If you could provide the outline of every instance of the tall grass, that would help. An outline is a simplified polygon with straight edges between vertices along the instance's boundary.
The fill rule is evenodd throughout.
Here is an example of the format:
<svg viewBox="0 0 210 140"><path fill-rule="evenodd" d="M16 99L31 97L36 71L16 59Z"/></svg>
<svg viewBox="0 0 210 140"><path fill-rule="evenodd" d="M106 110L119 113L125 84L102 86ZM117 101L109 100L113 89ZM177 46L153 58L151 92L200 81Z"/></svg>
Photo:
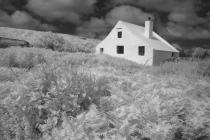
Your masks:
<svg viewBox="0 0 210 140"><path fill-rule="evenodd" d="M193 78L202 77L200 76L209 77L210 75L210 59L201 60L197 59L192 59L190 60L181 60L177 62L167 62L156 67L152 67L152 71L156 74L171 75L177 75L184 76L190 78L190 77Z"/></svg>
<svg viewBox="0 0 210 140"><path fill-rule="evenodd" d="M158 140L199 140L203 138L209 139L209 94L210 89L208 80L209 76L209 60L182 60L176 63L168 62L156 67L145 67L129 61L104 55L98 55L79 53L54 52L49 50L34 48L9 48L0 50L1 59L0 78L0 136L4 139L14 139L21 140L32 139L36 140L43 139L53 139L57 140L64 139L101 139L108 140L112 139L133 140L137 139ZM45 61L38 61L39 54ZM100 75L94 75L95 70L102 74ZM106 77L99 77L104 74Z"/></svg>
<svg viewBox="0 0 210 140"><path fill-rule="evenodd" d="M12 82L16 81L19 77L20 76L26 72L22 69L14 68L4 67L0 67L0 83L3 82Z"/></svg>
<svg viewBox="0 0 210 140"><path fill-rule="evenodd" d="M56 59L58 54L49 50L45 50L36 48L27 48L11 47L13 48L1 49L0 50L0 66L8 67L12 67L21 68L30 69L39 64L42 64L47 62L48 61L52 61Z"/></svg>
<svg viewBox="0 0 210 140"><path fill-rule="evenodd" d="M41 48L50 49L56 51L69 52L73 53L78 52L87 53L91 53L95 52L96 43L90 41L86 41L77 39L76 41L69 40L64 38L65 36L60 35L55 33L49 32L48 32L44 34L42 38L41 37L34 46Z"/></svg>
<svg viewBox="0 0 210 140"><path fill-rule="evenodd" d="M66 64L67 65L82 66L82 65L86 67L96 68L100 67L113 69L126 72L127 73L132 73L146 68L133 62L124 59L116 58L104 55L101 56L92 54L80 53L76 53L58 52L45 49L35 48L27 48L11 47L13 48L1 49L0 52L1 57L0 60L0 66L21 68L30 69L40 64L46 63L61 62L65 62Z"/></svg>
<svg viewBox="0 0 210 140"><path fill-rule="evenodd" d="M51 32L47 32L40 40L38 46L41 48L50 49L54 51L63 51L63 47L65 43L65 40L61 37L56 34Z"/></svg>
<svg viewBox="0 0 210 140"><path fill-rule="evenodd" d="M30 30L16 29L12 28L0 27L0 35L4 37L18 39L28 41L32 46L36 47L52 49L59 51L75 52L79 52L90 53L95 52L95 48L100 41L98 40L83 38L82 37L69 35L56 33L48 32L43 32ZM59 43L59 47L58 45Z"/></svg>
<svg viewBox="0 0 210 140"><path fill-rule="evenodd" d="M9 127L13 127L11 131L14 134L7 135L3 134L3 138L13 139L19 137L20 135L26 139L37 139L41 137L42 133L53 132L51 129L56 129L63 125L63 117L67 117L65 118L68 119L76 117L80 114L89 110L89 106L93 104L99 107L100 103L100 98L107 96L110 96L109 87L106 78L97 78L87 72L65 65L65 63L56 63L52 64L43 64L37 67L31 72L21 76L21 80L16 82L9 91L7 98L0 100L2 101L0 105L0 112L4 112L0 117L0 123L4 124L9 123L3 127L6 132L10 133ZM44 127L46 122L50 128ZM43 128L38 128L38 126L43 126ZM7 111L9 112L9 116L7 115ZM22 128L22 132L18 130ZM2 108L6 108L3 111ZM7 102L3 101L7 100Z"/></svg>
<svg viewBox="0 0 210 140"><path fill-rule="evenodd" d="M72 43L68 41L67 40L63 47L63 51L67 52L71 52L73 53L77 52L88 53L94 53L95 51L95 49L96 45L92 43L89 42L85 43L80 42L76 43Z"/></svg>

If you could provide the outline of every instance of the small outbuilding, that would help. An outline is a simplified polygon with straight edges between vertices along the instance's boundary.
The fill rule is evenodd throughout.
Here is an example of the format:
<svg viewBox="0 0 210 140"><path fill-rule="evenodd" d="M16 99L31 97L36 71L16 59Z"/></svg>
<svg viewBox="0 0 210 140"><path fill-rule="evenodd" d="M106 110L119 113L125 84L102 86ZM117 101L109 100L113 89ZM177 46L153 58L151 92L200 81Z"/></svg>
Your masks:
<svg viewBox="0 0 210 140"><path fill-rule="evenodd" d="M162 62L169 59L180 56L179 55L179 51L175 48L169 43L153 31L153 21L149 18L145 23L145 27L140 26L122 21L119 21L108 35L96 48L96 54L104 54L111 55L111 56L124 58L135 62L140 64L147 65L158 65Z"/></svg>

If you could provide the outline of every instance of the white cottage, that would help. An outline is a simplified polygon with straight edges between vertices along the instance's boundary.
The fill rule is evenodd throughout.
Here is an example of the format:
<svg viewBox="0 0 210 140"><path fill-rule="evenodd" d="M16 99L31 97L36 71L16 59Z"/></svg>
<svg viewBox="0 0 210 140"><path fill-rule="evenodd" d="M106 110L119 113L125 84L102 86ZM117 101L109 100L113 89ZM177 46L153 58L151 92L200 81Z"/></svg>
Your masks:
<svg viewBox="0 0 210 140"><path fill-rule="evenodd" d="M140 26L122 21L119 21L112 30L109 34L96 48L96 54L105 54L113 56L118 57L124 58L138 63L140 64L149 65L158 65L163 61L169 59L173 57L178 57L179 53L179 51L170 44L156 33L153 30L153 21L149 19L148 21L145 21L145 27Z"/></svg>

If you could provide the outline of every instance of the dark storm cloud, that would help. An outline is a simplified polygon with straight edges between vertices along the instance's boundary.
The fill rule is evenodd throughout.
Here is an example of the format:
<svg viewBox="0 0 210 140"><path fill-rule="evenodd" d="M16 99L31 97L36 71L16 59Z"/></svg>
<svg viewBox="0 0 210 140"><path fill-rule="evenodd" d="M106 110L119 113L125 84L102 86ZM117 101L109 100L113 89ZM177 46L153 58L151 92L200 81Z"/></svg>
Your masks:
<svg viewBox="0 0 210 140"><path fill-rule="evenodd" d="M192 39L209 38L210 38L210 32L207 27L210 21L209 17L203 17L199 16L196 12L196 7L195 3L191 2L193 3L188 3L184 5L184 4L179 6L179 7L174 8L170 13L168 17L169 21L167 24L168 33L177 37Z"/></svg>
<svg viewBox="0 0 210 140"><path fill-rule="evenodd" d="M106 19L109 24L114 25L115 25L118 20L121 20L130 22L140 25L144 25L144 21L148 19L148 17L153 17L152 14L145 12L138 8L126 5L124 5L122 6L116 7L109 12L106 16Z"/></svg>
<svg viewBox="0 0 210 140"><path fill-rule="evenodd" d="M143 25L148 16L155 17L155 29L157 32L165 37L186 39L190 40L201 39L210 39L210 0L0 0L0 6L1 12L0 24L6 26L31 28L48 29L56 29L61 32L67 31L71 34L87 34L93 37L101 37L106 35L118 20L123 20L140 25Z"/></svg>
<svg viewBox="0 0 210 140"><path fill-rule="evenodd" d="M82 23L82 19L87 15L94 12L94 5L96 1L97 0L41 0L0 0L0 14L3 15L0 19L1 26L7 26L21 28L40 29L44 30L44 28L46 28L45 30L54 29L58 28L58 31L70 31L70 33L73 33L75 29L72 28ZM19 19L15 17L20 17ZM68 29L68 26L72 26L70 27Z"/></svg>
<svg viewBox="0 0 210 140"><path fill-rule="evenodd" d="M52 0L48 1L44 0L29 0L27 6L28 10L32 11L32 12L37 14L45 18L49 21L53 21L57 20L63 22L68 22L77 24L81 23L81 15L89 14L93 12L95 2L97 1L95 0Z"/></svg>
<svg viewBox="0 0 210 140"><path fill-rule="evenodd" d="M27 4L27 0L0 0L0 9L3 10L9 14L11 14L15 12L17 10L21 10L25 8L23 7Z"/></svg>
<svg viewBox="0 0 210 140"><path fill-rule="evenodd" d="M142 10L132 6L127 5L123 5L114 8L107 13L104 18L95 18L97 17L91 18L91 20L90 21L86 21L85 23L78 27L77 32L80 33L85 34L85 32L89 34L90 32L94 36L98 36L103 37L106 33L107 35L107 31L110 31L111 27L112 27L120 20L121 20L134 23L140 25L144 25L144 21L150 17L154 17L151 14L143 11ZM142 16L139 16L140 15ZM94 34L95 32L95 35Z"/></svg>
<svg viewBox="0 0 210 140"><path fill-rule="evenodd" d="M13 14L9 15L7 12L0 10L0 26L20 28L32 29L43 30L56 30L56 28L47 24L42 23L38 20L34 18L30 15L27 13L23 11L20 11L16 10Z"/></svg>
<svg viewBox="0 0 210 140"><path fill-rule="evenodd" d="M130 4L142 7L145 7L147 9L161 11L166 11L164 12L172 11L170 10L174 8L174 7L178 7L182 3L190 2L192 0L113 0L114 2L114 4Z"/></svg>
<svg viewBox="0 0 210 140"><path fill-rule="evenodd" d="M34 17L29 13L27 11L25 8L26 4L27 4L27 0L0 0L0 26L10 27L19 28L33 29L40 30L51 30L55 31L56 29L57 28L53 26L46 23L41 22L40 20Z"/></svg>
<svg viewBox="0 0 210 140"><path fill-rule="evenodd" d="M164 24L164 29L159 22L155 24L159 24L159 28L160 34L165 34L163 35L181 38L194 39L206 38L210 38L209 23L210 21L208 15L207 7L210 8L210 4L209 7L206 5L202 3L207 1L205 0L114 0L115 5L116 4L129 4L139 6L146 9L147 10L152 11L156 10L156 13L160 13L163 12L168 13L166 18L166 22ZM198 11L203 12L202 15L204 16L200 17Z"/></svg>
<svg viewBox="0 0 210 140"><path fill-rule="evenodd" d="M81 26L78 26L76 30L77 34L88 37L96 38L94 37L100 38L104 38L107 33L108 35L108 31L112 30L111 29L111 26L103 19L101 18L93 17L88 21L84 22Z"/></svg>
<svg viewBox="0 0 210 140"><path fill-rule="evenodd" d="M208 0L196 0L195 3L196 12L199 16L204 17L208 16L208 12L210 15L210 9L209 11L210 7L210 1Z"/></svg>

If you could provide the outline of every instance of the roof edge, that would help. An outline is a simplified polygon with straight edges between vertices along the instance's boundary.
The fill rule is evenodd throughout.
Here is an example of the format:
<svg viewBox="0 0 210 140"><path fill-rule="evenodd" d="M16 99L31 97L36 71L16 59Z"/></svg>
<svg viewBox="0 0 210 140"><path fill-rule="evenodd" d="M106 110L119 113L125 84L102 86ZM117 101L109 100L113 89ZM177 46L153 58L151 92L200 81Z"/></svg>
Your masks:
<svg viewBox="0 0 210 140"><path fill-rule="evenodd" d="M175 52L180 52L178 50L167 41L155 32L153 30L153 36L155 37L160 41L164 43L169 47ZM140 26L138 25L124 21L120 20L119 19L118 23L124 24L122 23L134 25L135 26ZM138 35L137 37L135 33L134 35L138 38ZM130 30L132 32L129 28L126 29ZM144 26L143 28L145 29Z"/></svg>
<svg viewBox="0 0 210 140"><path fill-rule="evenodd" d="M153 30L153 34L156 38L164 43L174 50L174 52L180 52L178 50L167 41L164 39L159 35L155 32Z"/></svg>

